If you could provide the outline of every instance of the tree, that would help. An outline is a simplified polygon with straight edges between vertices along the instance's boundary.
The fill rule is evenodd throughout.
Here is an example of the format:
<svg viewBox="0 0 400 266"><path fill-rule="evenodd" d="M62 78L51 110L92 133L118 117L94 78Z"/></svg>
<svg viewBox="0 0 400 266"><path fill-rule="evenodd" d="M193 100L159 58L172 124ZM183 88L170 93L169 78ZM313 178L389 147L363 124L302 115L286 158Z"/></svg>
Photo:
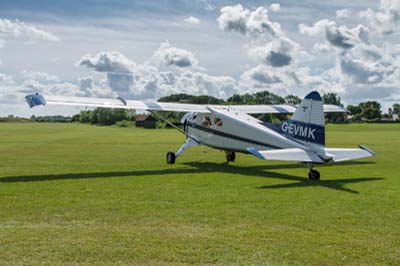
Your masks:
<svg viewBox="0 0 400 266"><path fill-rule="evenodd" d="M233 105L240 105L244 104L248 105L265 104L281 104L285 103L285 99L280 96L272 93L268 91L260 91L262 92L257 92L252 94L248 93L241 95L236 94L231 97L227 99L226 104Z"/></svg>
<svg viewBox="0 0 400 266"><path fill-rule="evenodd" d="M357 105L358 106L354 105L349 105L348 104L347 109L350 113L350 115L354 116L355 115L359 115L363 112L362 111L361 107Z"/></svg>
<svg viewBox="0 0 400 266"><path fill-rule="evenodd" d="M81 111L80 113L80 117L79 119L80 123L91 123L92 111L86 110L85 111Z"/></svg>
<svg viewBox="0 0 400 266"><path fill-rule="evenodd" d="M220 99L210 96L204 95L196 96L185 94L175 94L168 96L158 99L159 102L175 102L182 103L201 104L224 104L224 100Z"/></svg>
<svg viewBox="0 0 400 266"><path fill-rule="evenodd" d="M393 108L392 111L393 109L393 114L395 114L399 115L400 113L400 104L395 103L394 105L393 103Z"/></svg>
<svg viewBox="0 0 400 266"><path fill-rule="evenodd" d="M341 102L341 98L335 93L327 93L322 96L322 101L323 99L324 104L330 104L334 105L343 106Z"/></svg>
<svg viewBox="0 0 400 266"><path fill-rule="evenodd" d="M297 96L293 95L289 95L285 97L284 98L285 103L295 105L297 105L301 103L301 99Z"/></svg>
<svg viewBox="0 0 400 266"><path fill-rule="evenodd" d="M341 98L335 93L327 93L323 95L322 98L324 104L328 104L340 106L344 106L343 105L341 102ZM346 119L346 114L344 113L327 113L325 116L327 122L336 123L343 123Z"/></svg>
<svg viewBox="0 0 400 266"><path fill-rule="evenodd" d="M360 107L362 111L361 113L362 117L369 120L373 120L380 119L381 117L381 104L375 101L366 101L368 102L363 102L359 104L359 108Z"/></svg>

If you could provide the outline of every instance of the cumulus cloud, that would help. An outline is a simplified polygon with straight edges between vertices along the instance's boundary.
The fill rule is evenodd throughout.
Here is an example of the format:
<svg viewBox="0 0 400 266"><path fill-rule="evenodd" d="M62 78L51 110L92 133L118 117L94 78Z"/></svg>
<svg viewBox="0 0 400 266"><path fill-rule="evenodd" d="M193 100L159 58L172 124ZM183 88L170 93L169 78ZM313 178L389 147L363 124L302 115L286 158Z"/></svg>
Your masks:
<svg viewBox="0 0 400 266"><path fill-rule="evenodd" d="M13 85L15 84L15 81L14 81L12 76L2 73L0 73L0 85L1 87Z"/></svg>
<svg viewBox="0 0 400 266"><path fill-rule="evenodd" d="M253 47L253 46L250 47L248 52L250 56L254 56L261 59L264 64L269 65L273 67L282 67L290 65L298 52L299 52L300 48L298 44L285 37L279 37L265 44L265 45Z"/></svg>
<svg viewBox="0 0 400 266"><path fill-rule="evenodd" d="M121 96L130 99L155 99L173 93L188 93L197 95L202 94L213 95L217 97L227 97L237 91L237 83L233 78L225 76L212 76L203 72L203 68L199 67L197 60L192 53L184 49L173 47L168 42L164 42L160 46L153 54L150 60L141 64L132 61L119 52L104 52L94 55L85 55L76 65L92 69L97 72L105 72L106 78L100 82L98 89L90 79L84 78L80 79L80 89L81 93L87 93L99 95L101 91L106 91L113 96Z"/></svg>
<svg viewBox="0 0 400 266"><path fill-rule="evenodd" d="M269 21L268 10L264 7L259 7L255 10L252 11L243 7L243 6L239 4L234 6L226 6L220 9L221 13L217 20L219 24L219 28L225 31L236 32L243 34L247 34L255 36L259 36L265 34L272 36L278 36L282 34L281 27L279 23Z"/></svg>
<svg viewBox="0 0 400 266"><path fill-rule="evenodd" d="M261 65L258 66L253 68L243 73L241 77L242 82L248 84L253 87L257 87L258 88L268 86L275 83L281 83L283 82L281 78L277 75L269 68L265 66Z"/></svg>
<svg viewBox="0 0 400 266"><path fill-rule="evenodd" d="M270 6L270 10L273 12L280 12L281 10L281 5L278 3L272 3Z"/></svg>
<svg viewBox="0 0 400 266"><path fill-rule="evenodd" d="M331 52L333 50L331 46L330 46L328 42L324 42L320 43L318 42L313 45L312 51L317 54L325 54Z"/></svg>
<svg viewBox="0 0 400 266"><path fill-rule="evenodd" d="M101 72L105 72L110 73L108 72L122 73L122 74L126 73L130 73L136 66L136 64L122 54L116 51L109 52L102 52L95 55L89 54L82 57L80 61L76 64L83 67L92 68L96 71Z"/></svg>
<svg viewBox="0 0 400 266"><path fill-rule="evenodd" d="M195 17L191 16L189 17L184 19L184 21L188 23L193 25L197 25L200 24L200 19L199 19Z"/></svg>
<svg viewBox="0 0 400 266"><path fill-rule="evenodd" d="M357 26L352 28L348 28L347 26L337 26L336 22L326 19L318 21L313 25L309 26L303 24L299 24L299 29L300 33L305 34L311 36L319 36L323 35L328 43L338 48L344 49L348 49L361 42L368 42L368 28L362 25Z"/></svg>
<svg viewBox="0 0 400 266"><path fill-rule="evenodd" d="M161 66L171 66L181 68L198 67L198 61L195 57L194 54L184 49L174 47L170 45L168 41L161 43L160 47L155 51L153 55L152 60L156 65Z"/></svg>
<svg viewBox="0 0 400 266"><path fill-rule="evenodd" d="M0 19L0 38L6 38L4 39L13 38L19 39L36 40L40 40L38 39L55 42L61 41L58 37L52 33L24 23L18 20L13 21L6 19Z"/></svg>
<svg viewBox="0 0 400 266"><path fill-rule="evenodd" d="M60 78L58 76L49 74L45 72L35 71L31 71L23 70L21 73L23 78L25 79L29 79L38 81L42 83L60 82Z"/></svg>
<svg viewBox="0 0 400 266"><path fill-rule="evenodd" d="M359 13L360 17L367 19L373 29L383 34L391 34L395 32L395 30L399 28L400 22L400 1L396 0L380 0L379 10L374 10L369 8Z"/></svg>
<svg viewBox="0 0 400 266"><path fill-rule="evenodd" d="M122 54L116 51L112 51L110 52L102 52L96 55L90 55L92 54L84 55L77 63L78 66L86 67L98 72L103 72L107 74L107 82L109 86L117 93L121 96L129 96L129 90L131 86L134 82L134 77L133 72L137 67L135 63L126 57Z"/></svg>
<svg viewBox="0 0 400 266"><path fill-rule="evenodd" d="M338 56L338 63L343 74L350 78L353 83L366 84L375 84L385 82L387 83L386 79L392 75L399 67L397 63L396 58L389 54L388 54L382 49L374 45L361 44L358 45L350 51L343 53Z"/></svg>
<svg viewBox="0 0 400 266"><path fill-rule="evenodd" d="M347 8L343 9L341 9L336 11L336 18L339 19L345 19L350 18L353 14L352 10Z"/></svg>

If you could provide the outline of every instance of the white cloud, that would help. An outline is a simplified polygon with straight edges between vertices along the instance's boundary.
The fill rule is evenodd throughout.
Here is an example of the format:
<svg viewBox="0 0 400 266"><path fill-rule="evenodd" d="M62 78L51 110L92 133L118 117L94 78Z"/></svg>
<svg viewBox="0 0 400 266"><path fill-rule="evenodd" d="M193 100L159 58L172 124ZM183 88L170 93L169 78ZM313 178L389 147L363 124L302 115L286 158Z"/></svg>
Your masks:
<svg viewBox="0 0 400 266"><path fill-rule="evenodd" d="M323 36L326 40L329 43L333 46L343 49L348 49L361 42L368 42L368 28L362 25L357 26L352 28L348 28L347 26L337 26L336 22L326 19L317 22L310 26L303 24L299 24L299 29L300 33L305 34L311 36Z"/></svg>
<svg viewBox="0 0 400 266"><path fill-rule="evenodd" d="M263 7L259 7L255 10L252 11L243 7L243 6L239 4L234 6L226 6L221 9L221 13L217 20L219 24L219 28L226 31L238 32L242 34L249 34L255 36L259 36L265 34L272 36L278 36L282 34L281 27L279 23L269 21L268 13L267 9Z"/></svg>
<svg viewBox="0 0 400 266"><path fill-rule="evenodd" d="M135 63L119 52L105 52L95 55L84 55L77 65L92 69L97 72L102 72L106 73L106 78L100 83L100 89L93 86L93 82L89 79L85 78L80 80L80 92L86 94L94 94L99 95L105 91L114 96L120 96L130 99L156 99L174 93L188 93L198 95L203 94L212 95L218 97L227 97L237 91L237 83L233 78L225 76L212 76L202 72L204 69L198 66L198 62L192 53L184 49L173 47L167 42L163 42L160 46L154 53L150 60L142 64Z"/></svg>
<svg viewBox="0 0 400 266"><path fill-rule="evenodd" d="M328 42L325 41L321 43L315 43L312 49L313 52L319 54L325 54L333 51L332 47L330 46Z"/></svg>
<svg viewBox="0 0 400 266"><path fill-rule="evenodd" d="M374 10L369 8L359 13L360 17L367 19L370 24L372 28L383 34L391 34L395 32L399 28L400 24L400 1L396 0L380 0L379 10Z"/></svg>
<svg viewBox="0 0 400 266"><path fill-rule="evenodd" d="M77 65L89 68L93 68L96 71L101 72L114 73L129 74L136 66L136 64L122 54L116 51L109 52L101 52L96 55L88 54L83 56L80 61L77 62Z"/></svg>
<svg viewBox="0 0 400 266"><path fill-rule="evenodd" d="M170 45L168 41L161 43L160 47L154 53L152 57L152 62L159 66L171 66L179 68L186 68L190 67L194 68L198 67L198 61L195 57L194 54L184 49L174 47Z"/></svg>
<svg viewBox="0 0 400 266"><path fill-rule="evenodd" d="M186 22L193 25L197 25L200 24L200 19L199 19L195 17L191 16L183 20Z"/></svg>
<svg viewBox="0 0 400 266"><path fill-rule="evenodd" d="M251 46L248 48L248 52L251 57L255 57L260 59L264 64L269 65L273 67L282 67L290 65L294 60L300 51L300 46L296 43L292 41L288 38L282 36L271 41L266 43L265 45L259 46Z"/></svg>
<svg viewBox="0 0 400 266"><path fill-rule="evenodd" d="M15 81L14 81L12 76L2 73L0 73L0 86L2 87L11 86L15 84Z"/></svg>
<svg viewBox="0 0 400 266"><path fill-rule="evenodd" d="M57 42L61 40L58 37L52 33L35 27L35 26L28 25L18 20L13 21L6 19L0 19L0 37L6 39L10 38L23 39L32 40L36 40L40 39L48 41Z"/></svg>
<svg viewBox="0 0 400 266"><path fill-rule="evenodd" d="M23 78L26 79L30 79L38 81L42 83L59 82L60 82L60 78L58 76L49 74L45 72L23 70L21 73Z"/></svg>
<svg viewBox="0 0 400 266"><path fill-rule="evenodd" d="M270 6L270 10L273 12L280 12L281 10L281 5L278 3L272 3Z"/></svg>
<svg viewBox="0 0 400 266"><path fill-rule="evenodd" d="M347 8L343 9L341 9L336 11L336 18L339 19L345 19L350 18L353 14L352 10Z"/></svg>

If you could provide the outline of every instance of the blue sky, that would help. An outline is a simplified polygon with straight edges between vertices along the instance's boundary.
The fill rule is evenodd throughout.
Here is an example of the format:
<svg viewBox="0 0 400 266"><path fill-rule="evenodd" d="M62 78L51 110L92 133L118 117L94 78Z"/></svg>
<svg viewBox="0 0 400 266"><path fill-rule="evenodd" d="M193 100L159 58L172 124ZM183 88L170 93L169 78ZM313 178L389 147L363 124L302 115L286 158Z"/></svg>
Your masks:
<svg viewBox="0 0 400 266"><path fill-rule="evenodd" d="M400 5L396 0L364 1L209 1L205 0L191 1L95 1L91 0L71 1L3 1L0 6L0 115L16 114L26 116L50 113L70 114L79 110L64 108L41 108L30 111L23 101L23 94L34 91L50 94L98 97L114 97L121 96L132 99L156 99L166 94L182 92L197 94L208 94L223 98L239 93L267 90L283 95L290 93L302 96L315 89L321 92L337 92L347 105L366 100L378 100L387 108L394 102L400 102L400 66L399 62L400 48Z"/></svg>

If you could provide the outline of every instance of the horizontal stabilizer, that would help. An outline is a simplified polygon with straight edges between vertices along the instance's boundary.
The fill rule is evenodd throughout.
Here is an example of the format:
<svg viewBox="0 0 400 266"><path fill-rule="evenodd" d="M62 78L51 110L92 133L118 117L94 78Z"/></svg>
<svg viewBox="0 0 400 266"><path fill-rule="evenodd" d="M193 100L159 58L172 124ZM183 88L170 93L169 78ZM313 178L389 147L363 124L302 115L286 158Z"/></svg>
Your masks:
<svg viewBox="0 0 400 266"><path fill-rule="evenodd" d="M360 145L358 149L344 148L325 148L326 157L327 156L331 157L334 162L338 162L350 160L363 158L370 157L374 156L375 154L373 151L366 147Z"/></svg>
<svg viewBox="0 0 400 266"><path fill-rule="evenodd" d="M322 163L324 162L317 154L312 151L308 150L304 150L299 148L293 148L273 150L264 150L260 151L252 147L247 148L247 150L250 153L261 159L268 160L292 161L301 162L305 162Z"/></svg>

